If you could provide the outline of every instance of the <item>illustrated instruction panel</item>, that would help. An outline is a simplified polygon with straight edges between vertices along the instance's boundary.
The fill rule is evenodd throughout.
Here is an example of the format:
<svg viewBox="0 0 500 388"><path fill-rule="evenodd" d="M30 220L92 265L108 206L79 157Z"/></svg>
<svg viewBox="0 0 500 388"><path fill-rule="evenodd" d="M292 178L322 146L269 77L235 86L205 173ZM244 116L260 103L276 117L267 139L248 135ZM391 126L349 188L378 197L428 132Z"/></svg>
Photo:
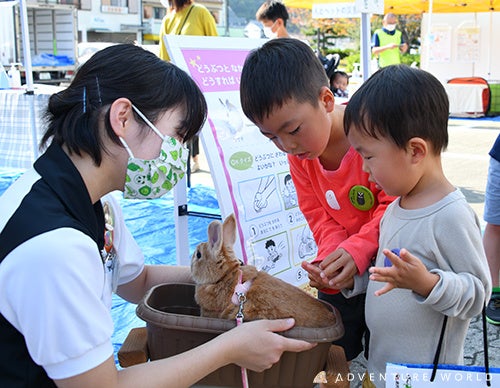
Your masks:
<svg viewBox="0 0 500 388"><path fill-rule="evenodd" d="M291 178L286 154L278 149L270 140L261 135L257 127L246 118L241 109L239 90L240 79L244 61L250 50L263 44L266 40L241 38L177 36L166 36L165 40L170 56L176 64L190 74L204 93L208 107L208 120L200 134L216 190L222 217L235 213L238 226L238 240L234 248L240 259L290 283L301 286L308 282L307 274L299 265L304 260L311 260L316 257L317 248L307 223L299 208L295 188Z"/></svg>

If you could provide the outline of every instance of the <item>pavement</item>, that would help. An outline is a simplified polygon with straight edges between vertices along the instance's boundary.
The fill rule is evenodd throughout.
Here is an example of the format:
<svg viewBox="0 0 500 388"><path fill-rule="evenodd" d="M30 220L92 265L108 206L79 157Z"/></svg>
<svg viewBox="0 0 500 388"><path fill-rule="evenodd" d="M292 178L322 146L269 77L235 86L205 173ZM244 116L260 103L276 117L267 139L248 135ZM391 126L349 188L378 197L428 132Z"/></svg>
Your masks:
<svg viewBox="0 0 500 388"><path fill-rule="evenodd" d="M449 142L448 149L443 154L442 158L443 168L447 177L453 184L461 189L471 206L477 214L484 228L483 214L485 190L489 160L488 152L500 132L500 121L476 119L449 119ZM477 365L484 366L483 338L482 321L480 315L472 320L465 343L464 354L465 365ZM489 353L489 361L490 367L500 367L500 326L495 326L487 323ZM200 170L191 175L191 185L201 184L214 187L205 153L202 149L200 156ZM354 380L350 383L350 388L361 388L361 383L358 377L366 371L366 359L361 355L352 361L350 369Z"/></svg>

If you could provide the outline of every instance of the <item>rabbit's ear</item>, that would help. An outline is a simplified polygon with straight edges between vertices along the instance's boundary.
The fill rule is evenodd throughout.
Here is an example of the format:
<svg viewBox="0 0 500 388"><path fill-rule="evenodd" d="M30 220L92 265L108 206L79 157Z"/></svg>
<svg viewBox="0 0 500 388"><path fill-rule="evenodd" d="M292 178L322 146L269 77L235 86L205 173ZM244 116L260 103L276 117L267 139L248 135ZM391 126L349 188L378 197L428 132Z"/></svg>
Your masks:
<svg viewBox="0 0 500 388"><path fill-rule="evenodd" d="M209 224L208 229L208 239L209 245L212 250L214 249L218 250L221 248L222 244L222 225L220 221L213 221Z"/></svg>
<svg viewBox="0 0 500 388"><path fill-rule="evenodd" d="M234 213L231 213L225 220L223 224L222 230L223 236L223 242L225 246L227 246L231 248L234 246L236 239L236 222L235 218Z"/></svg>

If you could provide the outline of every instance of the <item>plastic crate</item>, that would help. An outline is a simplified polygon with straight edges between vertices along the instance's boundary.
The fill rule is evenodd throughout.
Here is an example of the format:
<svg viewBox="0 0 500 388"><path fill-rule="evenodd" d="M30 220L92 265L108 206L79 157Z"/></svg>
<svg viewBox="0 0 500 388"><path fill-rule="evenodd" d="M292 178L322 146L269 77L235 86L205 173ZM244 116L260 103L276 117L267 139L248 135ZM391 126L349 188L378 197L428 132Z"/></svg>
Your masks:
<svg viewBox="0 0 500 388"><path fill-rule="evenodd" d="M490 105L489 109L487 113L488 116L495 116L500 115L500 81L487 81L489 82L490 92Z"/></svg>
<svg viewBox="0 0 500 388"><path fill-rule="evenodd" d="M222 333L235 327L235 322L230 320L200 317L200 311L194 299L195 286L191 284L175 283L166 283L154 287L148 292L136 308L137 315L146 322L147 329L149 357L154 360L171 356L189 350L210 340ZM344 333L344 328L338 312L332 306L327 304L337 315L336 324L330 327L318 328L295 327L281 334L287 337L319 343L315 348L299 353L285 352L278 363L269 369L260 373L248 371L249 385L253 388L299 388L303 387L312 388L315 376L324 369L331 342L342 337ZM234 364L230 364L217 370L201 380L198 384L214 386L235 387L242 387L241 368Z"/></svg>

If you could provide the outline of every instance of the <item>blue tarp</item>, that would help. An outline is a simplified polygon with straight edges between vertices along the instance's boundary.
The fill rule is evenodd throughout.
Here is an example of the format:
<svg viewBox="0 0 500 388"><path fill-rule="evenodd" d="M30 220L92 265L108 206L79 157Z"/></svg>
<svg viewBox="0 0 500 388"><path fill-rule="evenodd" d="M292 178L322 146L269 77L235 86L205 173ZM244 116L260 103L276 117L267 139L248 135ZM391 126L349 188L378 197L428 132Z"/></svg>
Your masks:
<svg viewBox="0 0 500 388"><path fill-rule="evenodd" d="M160 199L152 200L125 200L119 196L126 224L144 253L146 264L163 264L176 265L175 229L174 224L174 205L173 194L169 194ZM136 305L128 303L114 294L112 309L112 315L115 325L115 329L112 339L115 352L115 361L117 362L116 355L127 335L132 328L145 326L145 322L138 318L135 313ZM215 190L206 186L199 185L189 188L187 194L189 211L219 215L219 208ZM199 242L206 241L208 225L213 219L200 217L190 216L188 222L190 252L192 252ZM20 170L0 170L0 196L21 174Z"/></svg>
<svg viewBox="0 0 500 388"><path fill-rule="evenodd" d="M55 55L47 53L42 53L37 55L32 58L32 66L65 66L74 65L75 61L71 58L65 55Z"/></svg>

